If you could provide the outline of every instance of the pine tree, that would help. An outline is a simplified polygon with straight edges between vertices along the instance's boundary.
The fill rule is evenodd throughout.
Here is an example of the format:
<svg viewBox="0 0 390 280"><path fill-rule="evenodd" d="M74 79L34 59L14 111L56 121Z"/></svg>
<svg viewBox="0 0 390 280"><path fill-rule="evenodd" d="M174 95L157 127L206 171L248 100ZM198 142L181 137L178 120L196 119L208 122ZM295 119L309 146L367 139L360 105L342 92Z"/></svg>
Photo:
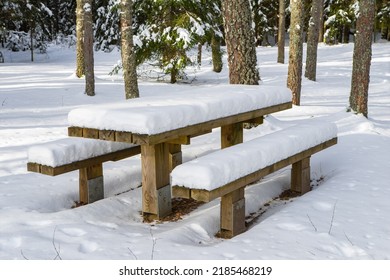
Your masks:
<svg viewBox="0 0 390 280"><path fill-rule="evenodd" d="M287 82L287 86L292 92L292 101L294 105L300 105L301 90L302 78L302 66L303 46L303 42L304 6L304 0L290 0L291 12L290 35L289 54L288 77Z"/></svg>
<svg viewBox="0 0 390 280"><path fill-rule="evenodd" d="M84 11L83 7L85 2L85 0L77 0L76 15L76 35L77 39L76 44L76 75L79 79L80 78L85 74L84 57L84 44L83 40L84 36Z"/></svg>
<svg viewBox="0 0 390 280"><path fill-rule="evenodd" d="M83 8L84 12L84 38L83 42L84 58L85 81L86 83L85 89L85 93L89 96L94 96L95 94L94 64L93 43L93 27L92 10L92 6L93 0L84 0L84 4Z"/></svg>
<svg viewBox="0 0 390 280"><path fill-rule="evenodd" d="M242 84L257 85L260 78L257 66L257 62L255 44L252 27L251 9L248 0L222 0L222 11L224 22L225 37L228 55L229 75L229 80L231 84Z"/></svg>
<svg viewBox="0 0 390 280"><path fill-rule="evenodd" d="M306 67L305 71L305 75L309 80L316 81L317 56L317 52L319 37L319 32L321 20L320 15L321 17L321 11L323 7L323 0L313 0L312 5L310 22L309 23L309 27L307 45Z"/></svg>
<svg viewBox="0 0 390 280"><path fill-rule="evenodd" d="M277 62L282 64L284 63L285 55L285 0L279 0L279 11L278 18L279 16L278 27L278 53Z"/></svg>
<svg viewBox="0 0 390 280"><path fill-rule="evenodd" d="M390 41L390 1L382 1L382 3L378 3L379 10L378 14L378 18L380 26L381 34L381 38Z"/></svg>
<svg viewBox="0 0 390 280"><path fill-rule="evenodd" d="M353 59L353 64L351 85L350 104L351 109L356 113L360 113L367 117L368 113L368 94L370 75L370 68L372 53L372 32L374 24L375 8L375 2L371 0L358 0L358 12L357 16L355 40Z"/></svg>
<svg viewBox="0 0 390 280"><path fill-rule="evenodd" d="M123 69L124 77L125 91L125 95L126 99L135 98L139 97L139 92L137 79L136 66L136 62L133 43L132 18L132 0L121 0L120 4L121 26L121 52Z"/></svg>
<svg viewBox="0 0 390 280"><path fill-rule="evenodd" d="M119 9L121 0L109 0L108 3L100 3L98 8L96 10L96 15L94 32L95 42L96 42L95 49L100 50L107 52L112 51L113 46L119 46L120 40L119 24L120 20Z"/></svg>
<svg viewBox="0 0 390 280"><path fill-rule="evenodd" d="M349 41L350 28L355 20L355 16L353 8L353 4L355 0L335 0L330 2L328 8L326 9L327 19L325 23L326 30L324 35L324 39L326 43L331 44L344 43L348 43Z"/></svg>
<svg viewBox="0 0 390 280"><path fill-rule="evenodd" d="M256 45L260 46L261 45L271 45L269 38L275 38L275 31L277 30L278 22L278 8L277 3L280 1L270 0L250 0L251 5L253 14L254 30L255 35L256 39Z"/></svg>
<svg viewBox="0 0 390 280"><path fill-rule="evenodd" d="M211 36L211 41L210 46L211 44L212 55L213 71L217 73L219 73L221 72L223 67L222 56L220 37L218 36L213 32Z"/></svg>
<svg viewBox="0 0 390 280"><path fill-rule="evenodd" d="M182 77L182 72L185 67L195 63L188 54L190 50L205 40L205 37L213 30L217 30L213 22L207 22L214 18L210 16L211 12L210 7L216 6L214 1L198 0L200 1L180 0L139 0L135 2L136 6L135 10L136 16L136 37L137 41L135 42L137 59L137 64L153 59L157 61L158 65L165 73L170 75L170 80L172 84ZM210 11L210 13L206 13L203 11Z"/></svg>

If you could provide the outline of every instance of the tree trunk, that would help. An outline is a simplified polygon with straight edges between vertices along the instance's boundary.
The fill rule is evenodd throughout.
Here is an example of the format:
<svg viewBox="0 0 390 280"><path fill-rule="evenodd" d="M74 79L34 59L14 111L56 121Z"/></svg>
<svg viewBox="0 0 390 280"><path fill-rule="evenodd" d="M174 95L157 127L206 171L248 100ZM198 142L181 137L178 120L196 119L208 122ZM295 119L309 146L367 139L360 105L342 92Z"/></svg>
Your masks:
<svg viewBox="0 0 390 280"><path fill-rule="evenodd" d="M255 43L254 33L252 29L252 23L251 10L249 0L222 0L222 12L224 21L225 37L228 55L229 75L229 80L231 84L242 84L257 85L260 78L257 66L257 61Z"/></svg>
<svg viewBox="0 0 390 280"><path fill-rule="evenodd" d="M93 0L85 0L84 5L84 56L85 78L85 93L89 96L94 96L95 94L94 66L93 39L93 31L92 10L92 6Z"/></svg>
<svg viewBox="0 0 390 280"><path fill-rule="evenodd" d="M121 53L123 69L125 90L125 95L126 99L136 98L139 97L139 91L137 77L136 66L136 62L134 48L133 40L132 21L132 11L133 7L132 0L121 0L121 11L120 15L121 25Z"/></svg>
<svg viewBox="0 0 390 280"><path fill-rule="evenodd" d="M350 27L348 25L344 25L343 28L343 41L341 41L345 44L349 43L349 41Z"/></svg>
<svg viewBox="0 0 390 280"><path fill-rule="evenodd" d="M368 93L370 73L370 68L372 52L372 34L375 12L375 1L369 0L359 0L359 13L356 24L355 42L354 46L353 63L351 86L350 102L350 106L353 111L357 113L360 113L367 117L368 113Z"/></svg>
<svg viewBox="0 0 390 280"><path fill-rule="evenodd" d="M220 40L219 38L215 36L214 32L212 33L211 44L212 56L213 70L214 72L219 73L222 71L223 64L222 60L222 56Z"/></svg>
<svg viewBox="0 0 390 280"><path fill-rule="evenodd" d="M305 75L309 80L316 81L317 56L317 51L319 38L320 20L320 16L323 5L323 0L313 0L311 12L311 18L309 24L307 50Z"/></svg>
<svg viewBox="0 0 390 280"><path fill-rule="evenodd" d="M302 78L302 66L303 44L303 38L304 8L304 0L290 0L291 12L290 36L289 53L289 58L288 73L287 86L292 92L292 101L294 105L300 105L300 101Z"/></svg>
<svg viewBox="0 0 390 280"><path fill-rule="evenodd" d="M324 41L324 4L322 4L322 6L320 8L320 13L319 18L320 16L319 27L319 38L318 42L320 43ZM321 1L324 2L324 0Z"/></svg>
<svg viewBox="0 0 390 280"><path fill-rule="evenodd" d="M202 47L203 47L202 43L198 43L198 50L197 59L197 63L199 67L201 66L202 56Z"/></svg>
<svg viewBox="0 0 390 280"><path fill-rule="evenodd" d="M389 40L387 39L389 39L389 27L388 29L387 24L385 20L383 20L381 24L381 39Z"/></svg>
<svg viewBox="0 0 390 280"><path fill-rule="evenodd" d="M83 48L84 42L84 12L83 8L85 0L77 0L76 15L76 39L77 37L76 46L76 75L79 79L80 78L84 75L84 52Z"/></svg>
<svg viewBox="0 0 390 280"><path fill-rule="evenodd" d="M278 55L277 62L280 63L284 64L285 56L285 0L279 0L279 12L278 37Z"/></svg>
<svg viewBox="0 0 390 280"><path fill-rule="evenodd" d="M34 43L33 39L34 35L34 31L35 27L34 20L31 20L30 33L30 43L31 59L32 63L34 60L34 46L33 42Z"/></svg>

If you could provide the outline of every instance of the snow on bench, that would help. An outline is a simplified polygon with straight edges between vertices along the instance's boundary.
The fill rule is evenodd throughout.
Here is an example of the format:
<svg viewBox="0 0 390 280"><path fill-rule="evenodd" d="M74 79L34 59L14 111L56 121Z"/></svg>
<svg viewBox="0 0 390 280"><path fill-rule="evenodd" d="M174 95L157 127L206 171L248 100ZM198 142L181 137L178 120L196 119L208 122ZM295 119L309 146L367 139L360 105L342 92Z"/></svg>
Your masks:
<svg viewBox="0 0 390 280"><path fill-rule="evenodd" d="M27 170L30 171L53 176L77 170L79 170L79 181L80 203L83 204L90 203L103 198L104 193L103 176L103 168L102 163L108 161L117 161L140 153L140 147L137 145L99 140L71 137L41 144L30 147L28 151L28 157Z"/></svg>
<svg viewBox="0 0 390 280"><path fill-rule="evenodd" d="M244 189L246 185L250 184L275 171L292 164L292 170L291 189L302 194L310 190L310 159L311 155L337 143L337 127L333 124L312 120L303 124L297 125L239 144L220 150L177 166L171 173L171 183L173 187L175 196L181 196L207 202L221 196L221 237L233 237L245 230L245 208Z"/></svg>

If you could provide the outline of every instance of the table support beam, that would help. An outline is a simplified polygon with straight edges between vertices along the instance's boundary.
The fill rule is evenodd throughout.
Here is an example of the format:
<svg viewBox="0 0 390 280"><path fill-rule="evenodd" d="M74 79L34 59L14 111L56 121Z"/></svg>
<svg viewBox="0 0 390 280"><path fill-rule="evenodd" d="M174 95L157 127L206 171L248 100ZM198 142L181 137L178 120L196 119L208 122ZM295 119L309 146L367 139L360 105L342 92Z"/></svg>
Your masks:
<svg viewBox="0 0 390 280"><path fill-rule="evenodd" d="M142 171L142 192L143 196L142 207L143 216L146 221L162 218L170 214L172 210L171 199L171 194L169 182L169 144L161 143L162 144L150 145L141 145Z"/></svg>
<svg viewBox="0 0 390 280"><path fill-rule="evenodd" d="M238 144L243 142L243 124L244 123L240 122L239 123L229 124L231 125L226 125L221 127L221 147L222 149L233 145Z"/></svg>

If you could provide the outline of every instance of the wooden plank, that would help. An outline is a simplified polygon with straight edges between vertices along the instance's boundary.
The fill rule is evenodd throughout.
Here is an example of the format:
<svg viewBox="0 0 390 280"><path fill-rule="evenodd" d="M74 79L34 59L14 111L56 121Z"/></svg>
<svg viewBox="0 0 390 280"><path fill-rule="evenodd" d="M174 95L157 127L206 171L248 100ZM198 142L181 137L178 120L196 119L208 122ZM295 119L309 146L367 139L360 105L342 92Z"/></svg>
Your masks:
<svg viewBox="0 0 390 280"><path fill-rule="evenodd" d="M83 137L87 138L98 139L99 139L99 130L97 129L87 128L83 128Z"/></svg>
<svg viewBox="0 0 390 280"><path fill-rule="evenodd" d="M264 168L252 173L245 176L214 190L210 191L197 189L195 190L191 190L191 197L198 201L208 202L215 199L234 191L240 188L248 185L259 180L264 177L278 170L288 166L303 159L308 157L337 143L337 137L332 139L324 142L311 148L301 152L288 158L284 159Z"/></svg>
<svg viewBox="0 0 390 280"><path fill-rule="evenodd" d="M27 165L27 171L39 173L41 173L41 164L30 162L28 162Z"/></svg>
<svg viewBox="0 0 390 280"><path fill-rule="evenodd" d="M116 131L115 134L115 141L120 142L132 143L133 141L132 137L132 133L130 132Z"/></svg>
<svg viewBox="0 0 390 280"><path fill-rule="evenodd" d="M87 204L103 198L104 193L104 189L103 180L92 180L98 178L103 177L103 168L102 163L80 169L79 174L79 194L80 204ZM91 184L93 182L96 184ZM98 184L95 183L98 182Z"/></svg>
<svg viewBox="0 0 390 280"><path fill-rule="evenodd" d="M220 231L219 235L224 238L231 238L245 231L245 206L244 187L236 190L225 195L221 197L220 216Z"/></svg>
<svg viewBox="0 0 390 280"><path fill-rule="evenodd" d="M68 127L68 136L77 137L83 137L83 128L79 127Z"/></svg>
<svg viewBox="0 0 390 280"><path fill-rule="evenodd" d="M168 141L167 142L167 143L172 144L189 145L190 143L190 136L181 136L175 139L172 139Z"/></svg>
<svg viewBox="0 0 390 280"><path fill-rule="evenodd" d="M169 173L177 166L181 164L182 164L182 156L181 145L177 144L168 144L169 152Z"/></svg>
<svg viewBox="0 0 390 280"><path fill-rule="evenodd" d="M48 175L54 176L62 174L83 168L93 165L108 161L116 161L136 155L140 154L141 150L140 146L136 146L106 154L92 158L87 159L60 166L54 167L33 163L28 163L27 166L28 171L36 172Z"/></svg>
<svg viewBox="0 0 390 280"><path fill-rule="evenodd" d="M264 117L262 116L260 117L259 117L246 121L246 123L250 124L254 124L259 125L263 124L264 120Z"/></svg>
<svg viewBox="0 0 390 280"><path fill-rule="evenodd" d="M107 159L110 159L104 161L116 161L120 160L137 155L141 154L141 146L137 145L139 146L134 146L126 149L111 153L113 154L111 155L107 154Z"/></svg>
<svg viewBox="0 0 390 280"><path fill-rule="evenodd" d="M174 186L173 188L172 186L172 196L174 197L187 198L187 199L191 198L191 190L187 188L183 187Z"/></svg>
<svg viewBox="0 0 390 280"><path fill-rule="evenodd" d="M169 185L169 170L168 159L169 151L168 144L163 143L155 145L142 145L141 148L142 174L142 208L144 219L148 221L162 218L171 213L171 201L170 192L162 192L166 196L164 197L159 196L158 190ZM160 204L164 202L165 207Z"/></svg>
<svg viewBox="0 0 390 280"><path fill-rule="evenodd" d="M228 125L225 125L221 127L221 147L222 149L228 147L238 144L243 142L243 124L242 122L240 123L236 123Z"/></svg>
<svg viewBox="0 0 390 280"><path fill-rule="evenodd" d="M115 131L109 130L100 130L98 134L99 135L99 139L104 140L110 141L114 141L116 140L115 137Z"/></svg>
<svg viewBox="0 0 390 280"><path fill-rule="evenodd" d="M177 138L178 135L195 135L200 132L210 130L214 128L220 127L234 123L238 123L243 122L257 118L266 115L288 109L293 107L291 102L286 103L280 104L256 110L222 118L208 121L206 122L193 125L153 135L135 134L133 136L133 143L140 144L155 144L169 141L169 140Z"/></svg>
<svg viewBox="0 0 390 280"><path fill-rule="evenodd" d="M218 197L211 197L212 191L209 191L201 189L191 189L191 198L195 199L195 200L204 202L208 202ZM220 197L223 195L219 196ZM214 193L213 194L214 196Z"/></svg>
<svg viewBox="0 0 390 280"><path fill-rule="evenodd" d="M300 194L302 194L306 193L310 191L310 156L292 164L291 177L291 190Z"/></svg>
<svg viewBox="0 0 390 280"><path fill-rule="evenodd" d="M115 141L124 142L128 142L141 145L145 145L146 144L151 145L170 141L178 138L178 136L189 135L192 137L198 136L209 132L214 128L220 127L236 123L244 122L250 120L257 119L266 115L288 109L292 108L292 102L288 102L256 110L222 118L184 127L161 133L152 135L140 134L133 134L130 132L115 131ZM72 127L68 129L68 134L73 132L78 129L83 129L83 133L82 137L95 139L99 139L99 130L91 128L84 128ZM130 138L129 135L133 135Z"/></svg>
<svg viewBox="0 0 390 280"><path fill-rule="evenodd" d="M201 131L197 133L190 135L191 138L197 137L205 134L212 133L212 129L206 129L208 130Z"/></svg>

